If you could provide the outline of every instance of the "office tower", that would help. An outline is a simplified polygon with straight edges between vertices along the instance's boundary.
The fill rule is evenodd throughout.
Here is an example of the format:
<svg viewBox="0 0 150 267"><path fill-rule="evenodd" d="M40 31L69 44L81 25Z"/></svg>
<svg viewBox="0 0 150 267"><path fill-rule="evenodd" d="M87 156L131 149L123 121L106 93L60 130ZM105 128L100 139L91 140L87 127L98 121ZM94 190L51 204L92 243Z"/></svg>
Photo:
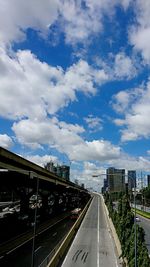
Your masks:
<svg viewBox="0 0 150 267"><path fill-rule="evenodd" d="M61 168L61 172L62 178L64 178L66 180L70 180L70 166L64 165L62 165Z"/></svg>
<svg viewBox="0 0 150 267"><path fill-rule="evenodd" d="M147 186L150 186L150 175L147 175Z"/></svg>
<svg viewBox="0 0 150 267"><path fill-rule="evenodd" d="M113 167L109 167L111 168L108 168L106 172L107 176L108 186L108 191L111 192L120 192L125 191L125 169L116 169Z"/></svg>
<svg viewBox="0 0 150 267"><path fill-rule="evenodd" d="M129 191L133 191L131 190L134 189L136 186L136 171L134 170L128 170L128 187Z"/></svg>

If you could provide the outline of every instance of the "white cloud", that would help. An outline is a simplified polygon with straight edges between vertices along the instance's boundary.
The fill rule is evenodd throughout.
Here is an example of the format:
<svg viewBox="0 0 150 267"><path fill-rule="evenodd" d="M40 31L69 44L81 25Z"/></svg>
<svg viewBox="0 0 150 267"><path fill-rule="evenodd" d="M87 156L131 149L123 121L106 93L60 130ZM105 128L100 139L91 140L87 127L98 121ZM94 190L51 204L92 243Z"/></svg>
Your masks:
<svg viewBox="0 0 150 267"><path fill-rule="evenodd" d="M114 119L114 123L119 126L123 126L125 123L126 122L122 119Z"/></svg>
<svg viewBox="0 0 150 267"><path fill-rule="evenodd" d="M130 128L120 131L122 132L121 140L124 142L125 141L133 141L137 140L139 136L138 135L134 130L135 129L128 129Z"/></svg>
<svg viewBox="0 0 150 267"><path fill-rule="evenodd" d="M97 57L96 57L95 61L97 66L102 68L105 73L107 73L109 80L124 80L124 79L128 80L132 79L137 75L140 68L136 57L132 56L131 57L124 52L120 52L116 54L109 53L107 61L103 61L101 58Z"/></svg>
<svg viewBox="0 0 150 267"><path fill-rule="evenodd" d="M6 134L0 134L0 146L7 149L10 149L13 144L13 142L11 138L12 137L10 137Z"/></svg>
<svg viewBox="0 0 150 267"><path fill-rule="evenodd" d="M46 31L48 31L48 26L52 25L55 20L57 19L58 15L59 8L60 2L59 0L45 0L42 3L41 0L26 0L28 1L20 0L1 0L0 3L1 8L0 11L0 37L1 43L7 44L13 41L20 41L26 38L25 30L30 28L34 29L43 34L46 34Z"/></svg>
<svg viewBox="0 0 150 267"><path fill-rule="evenodd" d="M145 62L145 63L150 64L150 49L149 45L150 41L150 27L145 29L141 28L135 29L130 32L130 40L136 50L140 51Z"/></svg>
<svg viewBox="0 0 150 267"><path fill-rule="evenodd" d="M123 113L121 112L123 112L128 108L130 101L131 97L130 99L130 93L126 91L121 91L114 96L113 97L113 109L114 107L115 111Z"/></svg>
<svg viewBox="0 0 150 267"><path fill-rule="evenodd" d="M87 116L89 117L84 118L84 119L88 125L89 129L91 129L92 133L93 132L99 131L103 129L102 123L102 119L98 118L100 117L95 117L92 115Z"/></svg>
<svg viewBox="0 0 150 267"><path fill-rule="evenodd" d="M134 64L129 56L128 56L123 53L119 53L115 56L114 69L114 73L116 78L118 78L125 79L123 78L129 79L133 78L135 75L136 77L137 71L134 65Z"/></svg>
<svg viewBox="0 0 150 267"><path fill-rule="evenodd" d="M96 94L96 84L101 84L108 79L108 78L104 71L95 69L84 60L80 60L71 66L65 71L60 67L53 67L44 62L39 61L30 51L19 51L13 58L6 54L4 50L0 49L1 58L0 61L0 75L1 81L0 86L1 96L0 115L6 118L19 119L26 117L39 119L44 118L49 114L53 114L62 108L68 105L70 101L76 101L76 92L79 91L87 95L92 95Z"/></svg>
<svg viewBox="0 0 150 267"><path fill-rule="evenodd" d="M150 136L150 120L149 122L150 107L149 102L150 104L150 82L148 82L146 86L142 86L141 88L132 89L125 92L125 102L125 107L124 104L123 97L119 98L120 94L123 96L124 92L120 92L120 93L116 95L116 105L114 105L116 111L120 111L117 107L123 107L121 111L124 112L124 117L123 124L121 125L125 125L125 128L121 131L122 133L122 138L121 136L122 141L125 141L136 140L140 138L149 138ZM131 96L131 101L130 103L126 102L126 99L130 99ZM114 120L116 121L114 122L120 122L118 121Z"/></svg>
<svg viewBox="0 0 150 267"><path fill-rule="evenodd" d="M86 142L79 145L74 146L74 148L70 156L74 158L78 158L78 160L93 160L106 161L111 158L118 158L120 154L120 147L115 146L110 143L109 141L101 140L94 140L90 142L88 141L84 141ZM69 154L71 153L68 150Z"/></svg>
<svg viewBox="0 0 150 267"><path fill-rule="evenodd" d="M92 189L100 192L103 185L103 180L105 177L105 175L104 175L106 172L105 168L101 166L98 165L100 164L95 164L91 162L87 161L84 162L78 166L79 167L75 169L73 168L75 167L71 168L71 178L73 182L76 179L78 179L79 184L80 184L84 183L86 188L94 188ZM99 175L97 177L93 177L94 173L95 174Z"/></svg>
<svg viewBox="0 0 150 267"><path fill-rule="evenodd" d="M59 161L57 157L49 155L42 155L44 156L37 155L33 155L31 156L26 156L25 158L30 161L33 162L38 165L42 167L44 167L47 163L51 161L56 164L57 163L59 163Z"/></svg>
<svg viewBox="0 0 150 267"><path fill-rule="evenodd" d="M79 135L83 130L83 128L77 125L69 125L69 126L65 123L60 122L56 119L50 119L52 120L39 121L23 120L19 122L14 124L12 128L15 133L18 140L21 144L26 145L33 148L38 148L43 145L46 144L52 147L55 147L59 152L64 153L72 160L101 160L105 161L105 160L118 157L120 154L120 148L111 144L109 141L99 140L94 140L90 142L83 140Z"/></svg>
<svg viewBox="0 0 150 267"><path fill-rule="evenodd" d="M62 152L64 152L65 147L66 147L80 143L82 139L81 139L77 133L79 130L79 134L81 132L81 128L78 126L72 125L72 129L64 123L63 128L62 126L62 122L59 123L57 119L53 119L49 120L41 121L33 120L35 121L27 120L23 120L17 123L14 123L12 128L14 131L18 140L21 144L27 145L28 147L37 148L45 144L55 147Z"/></svg>
<svg viewBox="0 0 150 267"><path fill-rule="evenodd" d="M120 91L115 95L113 95L112 99L113 99L111 104L112 104L114 110L119 113L126 113L130 110L131 110L132 105L138 101L143 97L144 91L144 87L142 86L138 88L134 88L130 90L126 90Z"/></svg>
<svg viewBox="0 0 150 267"><path fill-rule="evenodd" d="M100 0L88 0L84 1L67 0L64 1L60 0L44 0L42 3L41 0L25 0L27 1L19 0L1 0L0 3L1 8L0 11L0 37L1 43L8 44L12 42L18 42L26 38L26 30L30 28L36 30L41 36L45 37L51 29L51 25L52 27L56 23L60 25L65 35L66 42L73 44L79 42L83 42L88 41L90 36L94 35L102 31L103 27L103 19L104 15L111 16L114 14L116 5L121 5L126 11L131 1L129 0L121 0L123 1L115 0Z"/></svg>
<svg viewBox="0 0 150 267"><path fill-rule="evenodd" d="M149 18L150 10L150 5L149 0L137 0L135 4L135 12L137 20L137 24L133 25L130 30L129 33L129 38L131 43L137 51L141 52L143 58L145 62L145 63L150 64L150 45L149 47L150 39L150 22Z"/></svg>
<svg viewBox="0 0 150 267"><path fill-rule="evenodd" d="M143 170L144 171L148 171L149 173L150 169L150 160L144 157L132 157L126 154L122 154L120 158L116 160L115 159L113 160L108 161L109 165L112 166L116 167L117 168L122 168L128 170L135 170L139 171Z"/></svg>

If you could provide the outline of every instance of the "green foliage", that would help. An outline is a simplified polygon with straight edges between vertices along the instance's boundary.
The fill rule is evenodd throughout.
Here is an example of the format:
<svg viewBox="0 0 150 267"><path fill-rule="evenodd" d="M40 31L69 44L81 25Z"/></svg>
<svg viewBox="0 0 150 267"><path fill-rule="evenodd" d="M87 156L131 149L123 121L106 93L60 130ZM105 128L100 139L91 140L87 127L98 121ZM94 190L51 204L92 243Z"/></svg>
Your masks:
<svg viewBox="0 0 150 267"><path fill-rule="evenodd" d="M105 202L107 206L109 211L109 215L112 219L114 224L121 244L122 250L122 256L123 258L127 257L129 267L134 267L135 265L135 231L134 216L131 210L129 202L128 195L123 195L121 194L119 199L118 202L118 210L116 211L113 207L112 196L107 193L104 197L105 198ZM144 233L144 229L137 224L136 225L136 230L137 236L136 234L137 262L137 266L140 267L149 267L150 265L150 260L148 255L148 251L145 244Z"/></svg>
<svg viewBox="0 0 150 267"><path fill-rule="evenodd" d="M136 209L136 213L146 218L150 219L150 213L148 212L143 211ZM134 211L134 208L131 209Z"/></svg>
<svg viewBox="0 0 150 267"><path fill-rule="evenodd" d="M150 199L150 186L147 187L142 190L142 193L144 194L145 198Z"/></svg>

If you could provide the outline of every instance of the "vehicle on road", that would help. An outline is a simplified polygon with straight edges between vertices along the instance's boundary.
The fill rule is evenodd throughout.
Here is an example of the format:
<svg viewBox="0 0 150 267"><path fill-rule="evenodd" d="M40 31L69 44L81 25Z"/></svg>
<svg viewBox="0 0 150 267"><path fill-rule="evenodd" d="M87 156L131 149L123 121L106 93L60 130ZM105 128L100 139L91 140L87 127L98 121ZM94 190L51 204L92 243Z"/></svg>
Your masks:
<svg viewBox="0 0 150 267"><path fill-rule="evenodd" d="M79 216L81 212L81 208L75 208L75 209L71 211L71 215L70 218L76 220Z"/></svg>
<svg viewBox="0 0 150 267"><path fill-rule="evenodd" d="M140 221L139 217L137 217L135 218L136 222L140 222Z"/></svg>

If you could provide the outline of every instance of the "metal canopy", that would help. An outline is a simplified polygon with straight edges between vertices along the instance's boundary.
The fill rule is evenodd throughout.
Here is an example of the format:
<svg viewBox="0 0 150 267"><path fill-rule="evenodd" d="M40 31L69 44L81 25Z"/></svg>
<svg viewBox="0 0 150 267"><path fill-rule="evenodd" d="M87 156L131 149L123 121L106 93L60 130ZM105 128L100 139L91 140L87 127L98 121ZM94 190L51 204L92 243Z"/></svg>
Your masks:
<svg viewBox="0 0 150 267"><path fill-rule="evenodd" d="M78 190L85 191L87 191L77 185L69 181L64 180L64 179L59 177L53 173L41 167L40 166L25 159L20 156L13 153L1 147L0 148L0 168L18 172L28 175L30 175L31 178L36 177L37 177L44 180L49 181L49 182L67 187L73 188Z"/></svg>

